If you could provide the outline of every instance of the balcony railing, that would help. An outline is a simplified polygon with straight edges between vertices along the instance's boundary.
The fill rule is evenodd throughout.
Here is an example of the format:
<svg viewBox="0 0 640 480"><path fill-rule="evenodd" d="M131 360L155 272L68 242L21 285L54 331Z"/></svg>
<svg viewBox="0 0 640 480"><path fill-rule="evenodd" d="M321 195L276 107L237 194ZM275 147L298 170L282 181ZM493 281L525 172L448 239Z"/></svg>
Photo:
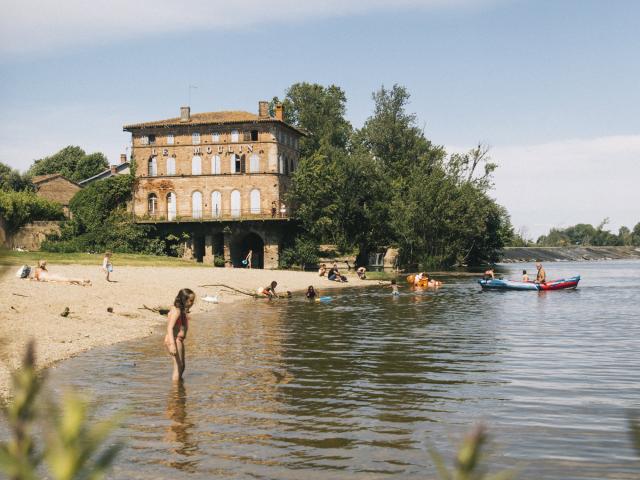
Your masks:
<svg viewBox="0 0 640 480"><path fill-rule="evenodd" d="M206 208L201 211L182 211L148 212L142 215L136 214L135 216L136 222L143 223L163 223L196 222L210 222L245 221L258 220L262 221L283 220L289 220L290 216L288 211L282 212L278 210L274 213L270 211L269 212L257 211L254 209L224 209L212 212L211 209Z"/></svg>

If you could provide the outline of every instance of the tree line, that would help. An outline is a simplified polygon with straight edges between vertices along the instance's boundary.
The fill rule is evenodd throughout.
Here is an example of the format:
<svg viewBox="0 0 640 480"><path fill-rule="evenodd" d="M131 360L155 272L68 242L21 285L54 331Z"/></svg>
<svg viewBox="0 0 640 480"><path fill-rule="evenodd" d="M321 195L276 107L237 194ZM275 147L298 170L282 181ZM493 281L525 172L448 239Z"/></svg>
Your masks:
<svg viewBox="0 0 640 480"><path fill-rule="evenodd" d="M563 229L559 228L551 228L548 234L540 236L535 242L531 239L527 238L526 232L520 231L515 233L510 244L512 246L534 246L557 247L578 245L581 246L640 246L640 221L631 229L625 226L620 227L617 234L605 228L609 221L608 217L602 221L599 225L595 226L588 224L582 223L567 227Z"/></svg>

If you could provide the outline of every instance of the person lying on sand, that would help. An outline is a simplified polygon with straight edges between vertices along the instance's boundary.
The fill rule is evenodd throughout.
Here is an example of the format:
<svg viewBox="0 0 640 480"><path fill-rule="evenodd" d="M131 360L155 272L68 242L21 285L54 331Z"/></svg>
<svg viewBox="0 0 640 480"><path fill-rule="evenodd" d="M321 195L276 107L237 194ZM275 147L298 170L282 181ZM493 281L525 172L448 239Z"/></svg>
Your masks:
<svg viewBox="0 0 640 480"><path fill-rule="evenodd" d="M173 358L173 369L172 380L175 382L182 380L182 376L184 372L186 364L185 349L184 343L187 333L190 319L189 312L195 301L195 293L191 290L187 288L183 288L178 293L168 314L167 323L167 331L164 341L169 353Z"/></svg>
<svg viewBox="0 0 640 480"><path fill-rule="evenodd" d="M63 282L77 285L86 286L91 286L91 281L87 279L72 278L64 277L60 275L52 274L47 270L47 262L44 260L40 260L34 274L34 280L44 282Z"/></svg>

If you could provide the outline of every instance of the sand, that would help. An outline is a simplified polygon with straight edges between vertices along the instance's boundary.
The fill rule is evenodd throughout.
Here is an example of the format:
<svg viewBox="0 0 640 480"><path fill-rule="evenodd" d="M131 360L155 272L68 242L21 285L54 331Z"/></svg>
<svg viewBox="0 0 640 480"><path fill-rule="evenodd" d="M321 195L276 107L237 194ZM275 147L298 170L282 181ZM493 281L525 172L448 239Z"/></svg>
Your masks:
<svg viewBox="0 0 640 480"><path fill-rule="evenodd" d="M68 277L88 278L93 284L86 287L61 283L39 282L15 277L18 267L4 267L0 275L0 382L0 397L6 397L9 391L11 370L18 367L26 344L32 338L36 340L37 365L43 368L91 348L158 334L161 343L158 326L165 323L167 318L141 307L170 306L180 288L187 287L195 291L197 298L192 314L215 310L217 305L200 300L205 295L218 296L220 304L241 301L269 301L230 293L219 287L199 287L199 285L220 283L235 287L254 291L258 287L267 285L273 280L278 282L278 291L303 292L309 284L321 290L376 283L358 280L354 275L349 277L349 283L331 282L313 272L181 267L119 267L115 258L111 279L117 282L107 282L99 266L73 265L48 265L50 272ZM65 317L60 315L67 307L71 312ZM111 306L113 313L106 311Z"/></svg>

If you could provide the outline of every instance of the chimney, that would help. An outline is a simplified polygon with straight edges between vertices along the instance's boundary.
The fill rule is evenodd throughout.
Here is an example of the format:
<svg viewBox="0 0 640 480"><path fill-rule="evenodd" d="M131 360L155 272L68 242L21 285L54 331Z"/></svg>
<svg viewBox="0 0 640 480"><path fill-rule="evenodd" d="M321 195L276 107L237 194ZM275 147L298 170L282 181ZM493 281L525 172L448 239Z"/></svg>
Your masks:
<svg viewBox="0 0 640 480"><path fill-rule="evenodd" d="M190 107L188 106L184 106L180 108L180 121L183 122L189 122L190 120Z"/></svg>
<svg viewBox="0 0 640 480"><path fill-rule="evenodd" d="M269 116L269 103L266 101L259 101L258 104L259 108L258 109L258 114L259 118L268 118Z"/></svg>
<svg viewBox="0 0 640 480"><path fill-rule="evenodd" d="M115 165L110 165L110 169L111 175L116 175L117 173L117 166Z"/></svg>
<svg viewBox="0 0 640 480"><path fill-rule="evenodd" d="M276 106L275 117L277 120L284 121L284 111L283 106L281 103L277 103Z"/></svg>
<svg viewBox="0 0 640 480"><path fill-rule="evenodd" d="M126 154L120 154L120 161L119 159L120 164L123 164L127 162L127 159Z"/></svg>

